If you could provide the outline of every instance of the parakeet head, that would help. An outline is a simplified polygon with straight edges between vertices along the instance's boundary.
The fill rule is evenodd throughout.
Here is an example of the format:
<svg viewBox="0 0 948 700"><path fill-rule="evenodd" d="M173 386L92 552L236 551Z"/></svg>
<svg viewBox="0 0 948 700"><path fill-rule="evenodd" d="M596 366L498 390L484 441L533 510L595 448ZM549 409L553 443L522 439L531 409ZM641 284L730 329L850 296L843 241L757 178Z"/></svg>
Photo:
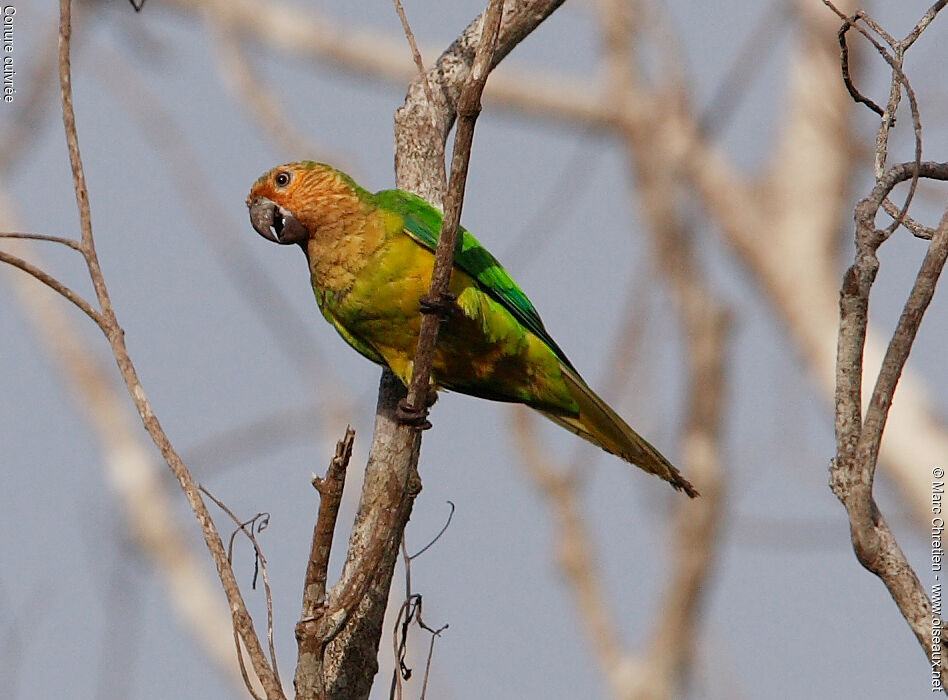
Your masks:
<svg viewBox="0 0 948 700"><path fill-rule="evenodd" d="M346 175L328 165L311 161L299 161L275 167L260 177L253 185L247 200L252 227L263 237L279 244L305 244L317 231L339 219L340 209L347 200L359 203L359 187Z"/></svg>

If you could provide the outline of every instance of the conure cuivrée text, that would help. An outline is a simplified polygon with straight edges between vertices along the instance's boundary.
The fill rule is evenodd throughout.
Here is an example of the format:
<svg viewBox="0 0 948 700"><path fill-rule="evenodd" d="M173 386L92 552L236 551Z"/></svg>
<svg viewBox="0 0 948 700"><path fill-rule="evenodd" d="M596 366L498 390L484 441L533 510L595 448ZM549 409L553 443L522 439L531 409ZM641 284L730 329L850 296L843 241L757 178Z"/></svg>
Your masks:
<svg viewBox="0 0 948 700"><path fill-rule="evenodd" d="M428 293L442 217L442 212L417 196L401 190L366 191L345 174L325 164L305 160L275 167L256 180L247 199L252 226L260 235L278 244L298 244L305 254L318 307L344 340L367 359L389 368L407 386L410 382L421 320L420 302ZM457 307L440 327L432 371L432 386L492 400L527 404L561 426L622 459L662 478L694 498L698 493L676 468L591 390L545 328L533 304L495 258L470 233L461 228L449 290Z"/></svg>

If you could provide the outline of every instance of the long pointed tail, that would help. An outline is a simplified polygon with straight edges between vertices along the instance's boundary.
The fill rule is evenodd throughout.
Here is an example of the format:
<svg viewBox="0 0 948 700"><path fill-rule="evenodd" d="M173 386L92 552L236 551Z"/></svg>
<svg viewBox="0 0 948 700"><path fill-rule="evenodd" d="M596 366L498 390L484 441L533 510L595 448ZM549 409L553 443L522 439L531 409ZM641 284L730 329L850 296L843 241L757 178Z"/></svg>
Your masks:
<svg viewBox="0 0 948 700"><path fill-rule="evenodd" d="M592 443L634 465L667 481L676 489L684 491L691 499L699 495L691 483L654 447L631 428L625 421L588 387L582 379L567 367L563 366L563 377L574 399L580 407L579 415L574 417L542 412L549 419Z"/></svg>

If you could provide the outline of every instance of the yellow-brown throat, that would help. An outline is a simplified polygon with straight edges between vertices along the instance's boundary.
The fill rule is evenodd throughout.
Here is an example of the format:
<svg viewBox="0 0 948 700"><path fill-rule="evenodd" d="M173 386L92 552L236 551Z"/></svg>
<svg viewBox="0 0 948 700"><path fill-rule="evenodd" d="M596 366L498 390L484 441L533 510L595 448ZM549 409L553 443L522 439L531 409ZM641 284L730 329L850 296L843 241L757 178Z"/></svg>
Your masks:
<svg viewBox="0 0 948 700"><path fill-rule="evenodd" d="M259 178L254 184L247 200L252 225L261 236L280 244L299 244L307 254L314 287L339 292L349 290L357 274L364 268L368 258L384 241L384 224L371 203L372 195L357 185L350 177L327 165L310 161L300 161L275 167Z"/></svg>

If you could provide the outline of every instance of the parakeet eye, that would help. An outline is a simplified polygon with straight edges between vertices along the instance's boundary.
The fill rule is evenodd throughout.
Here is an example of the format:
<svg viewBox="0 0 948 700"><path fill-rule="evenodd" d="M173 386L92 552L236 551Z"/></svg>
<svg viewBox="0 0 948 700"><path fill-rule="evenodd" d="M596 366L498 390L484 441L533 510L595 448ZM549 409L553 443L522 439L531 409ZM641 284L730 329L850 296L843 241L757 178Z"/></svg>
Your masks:
<svg viewBox="0 0 948 700"><path fill-rule="evenodd" d="M274 180L275 184L279 187L285 187L290 183L291 179L291 174L287 171L281 171L275 176Z"/></svg>

